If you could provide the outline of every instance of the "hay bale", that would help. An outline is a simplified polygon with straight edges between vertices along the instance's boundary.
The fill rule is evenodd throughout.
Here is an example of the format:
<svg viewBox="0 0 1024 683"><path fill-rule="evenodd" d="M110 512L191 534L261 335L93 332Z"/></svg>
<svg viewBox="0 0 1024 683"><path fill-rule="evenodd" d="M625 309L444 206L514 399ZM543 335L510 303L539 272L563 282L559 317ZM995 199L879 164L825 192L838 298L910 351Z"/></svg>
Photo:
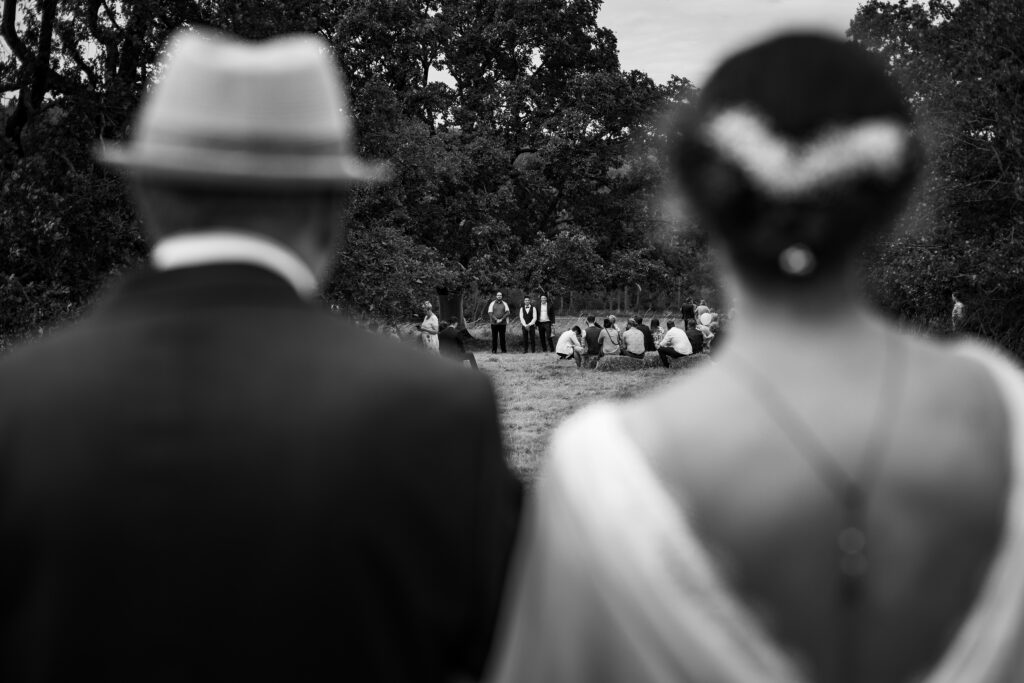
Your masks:
<svg viewBox="0 0 1024 683"><path fill-rule="evenodd" d="M643 368L647 359L642 359L621 355L607 355L601 357L594 368L599 371L614 371L635 370ZM655 354L655 363L658 363L657 354Z"/></svg>
<svg viewBox="0 0 1024 683"><path fill-rule="evenodd" d="M595 369L601 371L614 371L635 370L643 368L651 368L662 367L659 356L656 352L648 352L643 359L635 358L628 356L615 355L603 356L597 363ZM695 354L670 360L670 368L675 369L696 367L707 363L711 358L706 354Z"/></svg>

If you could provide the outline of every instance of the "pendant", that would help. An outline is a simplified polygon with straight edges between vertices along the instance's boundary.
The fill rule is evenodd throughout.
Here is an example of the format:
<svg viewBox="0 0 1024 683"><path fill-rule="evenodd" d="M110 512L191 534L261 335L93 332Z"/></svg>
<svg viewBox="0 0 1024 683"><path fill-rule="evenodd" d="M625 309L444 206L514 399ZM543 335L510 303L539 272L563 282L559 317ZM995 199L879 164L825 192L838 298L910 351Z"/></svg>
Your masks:
<svg viewBox="0 0 1024 683"><path fill-rule="evenodd" d="M866 534L859 527L851 525L843 529L837 536L837 543L839 551L840 595L844 603L851 605L858 603L862 594L863 583L867 570L867 558L865 553L867 542Z"/></svg>

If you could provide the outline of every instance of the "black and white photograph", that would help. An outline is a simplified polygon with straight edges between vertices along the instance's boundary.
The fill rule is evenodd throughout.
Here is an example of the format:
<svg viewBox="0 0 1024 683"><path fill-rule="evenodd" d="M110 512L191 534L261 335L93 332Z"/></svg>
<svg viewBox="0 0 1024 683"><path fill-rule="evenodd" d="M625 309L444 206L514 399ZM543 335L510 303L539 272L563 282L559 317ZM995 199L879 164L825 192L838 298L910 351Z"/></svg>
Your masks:
<svg viewBox="0 0 1024 683"><path fill-rule="evenodd" d="M1024 8L1021 0L0 0L0 679L3 683L295 681L370 683L1012 683L1024 681Z"/></svg>

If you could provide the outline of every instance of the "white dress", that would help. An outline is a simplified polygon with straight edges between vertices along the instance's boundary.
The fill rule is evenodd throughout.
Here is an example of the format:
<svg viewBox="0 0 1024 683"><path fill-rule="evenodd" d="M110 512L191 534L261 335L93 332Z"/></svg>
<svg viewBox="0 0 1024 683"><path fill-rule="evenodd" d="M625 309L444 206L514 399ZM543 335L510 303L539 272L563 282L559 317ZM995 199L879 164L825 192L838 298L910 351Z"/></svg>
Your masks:
<svg viewBox="0 0 1024 683"><path fill-rule="evenodd" d="M432 313L426 315L420 327L421 331L421 338L422 344L429 350L439 354L439 337L438 339L439 326L437 317Z"/></svg>
<svg viewBox="0 0 1024 683"><path fill-rule="evenodd" d="M676 501L661 484L645 458L630 439L611 404L597 404L574 416L556 432L546 466L524 520L523 538L489 677L491 683L802 683L808 679L748 613L720 578ZM1024 377L1013 363L985 348L970 345L961 351L984 365L994 376L1011 417L1012 477L1003 536L980 593L947 651L921 683L1006 683L1024 680L1024 418Z"/></svg>

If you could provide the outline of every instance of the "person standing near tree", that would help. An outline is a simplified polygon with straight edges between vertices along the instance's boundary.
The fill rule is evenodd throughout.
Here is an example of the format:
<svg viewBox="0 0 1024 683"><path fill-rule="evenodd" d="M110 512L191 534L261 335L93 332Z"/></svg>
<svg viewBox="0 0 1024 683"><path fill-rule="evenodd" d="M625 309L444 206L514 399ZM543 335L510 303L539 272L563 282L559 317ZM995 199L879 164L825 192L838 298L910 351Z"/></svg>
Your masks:
<svg viewBox="0 0 1024 683"><path fill-rule="evenodd" d="M959 298L957 292L952 292L951 296L953 303L951 318L952 329L956 331L962 328L965 316L965 306Z"/></svg>
<svg viewBox="0 0 1024 683"><path fill-rule="evenodd" d="M554 351L555 346L552 334L552 328L555 322L555 317L553 312L549 306L547 295L542 295L540 299L540 304L538 308L538 330L541 343L542 351Z"/></svg>
<svg viewBox="0 0 1024 683"><path fill-rule="evenodd" d="M536 338L537 310L532 305L530 297L525 297L523 305L520 309L519 316L522 327L523 339L523 353L531 352L532 353L536 351Z"/></svg>
<svg viewBox="0 0 1024 683"><path fill-rule="evenodd" d="M488 311L491 323L492 339L492 354L497 353L500 345L501 353L506 353L506 335L507 323L510 313L510 309L507 303L503 301L503 296L501 292L496 292L495 299L489 304Z"/></svg>
<svg viewBox="0 0 1024 683"><path fill-rule="evenodd" d="M433 312L431 302L425 301L422 306L422 310L425 318L419 327L422 345L427 349L435 353L439 353L439 341L438 339L439 327L438 319Z"/></svg>

